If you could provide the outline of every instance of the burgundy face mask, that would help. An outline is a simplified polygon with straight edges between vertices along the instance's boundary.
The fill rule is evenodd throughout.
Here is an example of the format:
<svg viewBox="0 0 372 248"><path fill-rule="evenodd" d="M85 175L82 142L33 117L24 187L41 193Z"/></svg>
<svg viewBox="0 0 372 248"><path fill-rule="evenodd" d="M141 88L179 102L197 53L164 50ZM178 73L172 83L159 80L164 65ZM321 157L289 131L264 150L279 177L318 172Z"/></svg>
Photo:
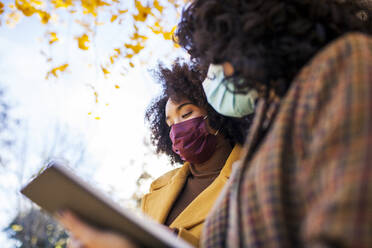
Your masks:
<svg viewBox="0 0 372 248"><path fill-rule="evenodd" d="M170 138L173 144L172 147L173 151L179 155L180 155L181 159L189 162L198 164L206 161L212 156L215 151L217 143L217 137L214 135L208 132L206 123L205 118L201 116L172 125L170 133Z"/></svg>

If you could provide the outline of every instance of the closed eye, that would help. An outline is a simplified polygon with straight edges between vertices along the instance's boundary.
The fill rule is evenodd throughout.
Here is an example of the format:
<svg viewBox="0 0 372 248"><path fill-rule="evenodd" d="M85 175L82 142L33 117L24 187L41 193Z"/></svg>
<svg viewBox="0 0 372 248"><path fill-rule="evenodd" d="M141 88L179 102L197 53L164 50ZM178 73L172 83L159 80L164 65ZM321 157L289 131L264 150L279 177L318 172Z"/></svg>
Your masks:
<svg viewBox="0 0 372 248"><path fill-rule="evenodd" d="M183 115L182 114L182 118L186 118L187 117L191 114L192 114L192 111L191 111L187 113Z"/></svg>

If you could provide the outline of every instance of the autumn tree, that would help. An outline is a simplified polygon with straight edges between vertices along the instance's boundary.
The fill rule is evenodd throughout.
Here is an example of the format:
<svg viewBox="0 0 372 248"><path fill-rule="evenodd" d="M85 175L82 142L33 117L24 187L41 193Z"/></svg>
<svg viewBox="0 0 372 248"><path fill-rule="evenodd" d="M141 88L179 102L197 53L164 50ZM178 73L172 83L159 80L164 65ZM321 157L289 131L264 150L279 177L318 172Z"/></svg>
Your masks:
<svg viewBox="0 0 372 248"><path fill-rule="evenodd" d="M154 34L160 36L165 40L172 42L173 34L176 27L174 23L168 23L166 17L179 15L180 10L186 0L128 0L124 1L114 0L16 0L8 1L0 0L0 24L15 28L17 24L30 18L38 17L40 25L45 26L45 36L42 38L48 43L49 47L48 51L42 51L51 67L46 71L46 78L57 77L68 69L70 61L66 61L62 63L58 62L58 56L53 57L52 52L54 47L60 43L61 39L74 41L75 45L83 51L87 51L96 47L95 38L97 34L98 27L103 25L107 28L114 26L120 26L127 34L121 45L116 47L112 47L112 54L104 58L99 58L97 69L104 75L109 76L111 67L119 60L126 61L126 69L135 66L134 57L141 56L144 49L147 45L148 35ZM67 19L69 23L67 27L63 26ZM64 36L67 30L71 35ZM143 54L145 57L149 54Z"/></svg>

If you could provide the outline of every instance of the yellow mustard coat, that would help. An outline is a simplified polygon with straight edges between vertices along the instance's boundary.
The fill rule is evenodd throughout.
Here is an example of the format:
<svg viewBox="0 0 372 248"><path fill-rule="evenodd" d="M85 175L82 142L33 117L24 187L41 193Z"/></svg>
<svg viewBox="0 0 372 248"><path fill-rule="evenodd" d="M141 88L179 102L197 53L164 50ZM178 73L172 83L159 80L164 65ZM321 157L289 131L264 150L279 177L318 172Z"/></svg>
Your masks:
<svg viewBox="0 0 372 248"><path fill-rule="evenodd" d="M172 228L177 228L179 231L178 236L195 246L199 246L199 241L204 221L225 184L229 178L233 163L239 159L242 147L237 144L233 149L228 158L218 177L203 191L179 214L169 227ZM156 179L150 186L150 192L143 197L142 202L142 211L156 221L162 224L164 223L174 202L177 198L185 183L189 172L189 165L187 161L182 167L173 170Z"/></svg>

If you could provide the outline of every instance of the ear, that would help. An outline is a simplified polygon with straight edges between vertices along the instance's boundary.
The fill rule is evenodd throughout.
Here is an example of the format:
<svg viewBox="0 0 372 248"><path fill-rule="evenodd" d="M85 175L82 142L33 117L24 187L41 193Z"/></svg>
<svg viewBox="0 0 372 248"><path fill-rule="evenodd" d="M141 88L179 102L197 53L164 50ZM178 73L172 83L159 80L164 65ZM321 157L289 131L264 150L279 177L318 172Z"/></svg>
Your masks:
<svg viewBox="0 0 372 248"><path fill-rule="evenodd" d="M227 77L229 77L233 75L234 73L234 69L233 65L229 62L225 62L222 64L224 71L224 75Z"/></svg>

